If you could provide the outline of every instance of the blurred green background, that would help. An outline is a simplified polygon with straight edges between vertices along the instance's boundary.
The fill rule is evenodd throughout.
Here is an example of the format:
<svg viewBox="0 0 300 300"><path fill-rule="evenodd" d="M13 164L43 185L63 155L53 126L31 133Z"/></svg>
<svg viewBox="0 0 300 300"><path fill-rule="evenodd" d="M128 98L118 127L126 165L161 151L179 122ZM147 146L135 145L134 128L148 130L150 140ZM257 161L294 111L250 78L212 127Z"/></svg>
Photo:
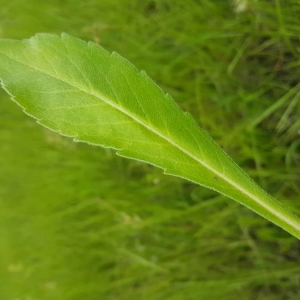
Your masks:
<svg viewBox="0 0 300 300"><path fill-rule="evenodd" d="M38 125L1 91L0 96L0 300L57 300L168 299L172 300L219 299L275 300L300 299L300 243L295 238L233 201L204 188L179 179L163 175L161 170L145 164L120 158L109 150L73 142ZM265 189L300 216L300 106L299 102L300 90L300 4L298 0L218 0L44 0L0 0L0 38L27 38L39 32L59 33L63 32L98 43L110 51L117 51L140 69L144 69L165 91L171 94L182 109L189 111L201 126L210 133L223 149Z"/></svg>

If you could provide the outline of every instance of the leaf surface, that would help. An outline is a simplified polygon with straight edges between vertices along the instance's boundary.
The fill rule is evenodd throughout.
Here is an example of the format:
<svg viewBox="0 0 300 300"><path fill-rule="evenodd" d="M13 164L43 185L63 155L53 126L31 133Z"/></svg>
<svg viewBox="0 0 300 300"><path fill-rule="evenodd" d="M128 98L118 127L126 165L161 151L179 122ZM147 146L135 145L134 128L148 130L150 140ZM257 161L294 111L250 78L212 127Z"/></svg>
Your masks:
<svg viewBox="0 0 300 300"><path fill-rule="evenodd" d="M189 114L182 111L169 95L163 93L161 89L148 77L144 71L138 72L133 65L116 53L110 53L92 42L88 43L65 34L60 35L38 34L30 39L21 41L9 40L0 40L0 76L2 85L17 103L22 106L25 112L35 118L41 124L64 135L72 137L76 140L115 149L119 155L149 163L164 169L165 173L181 177L219 192L243 204L286 230L295 236L300 238L300 224L298 219L264 191L222 151L218 145L200 128Z"/></svg>

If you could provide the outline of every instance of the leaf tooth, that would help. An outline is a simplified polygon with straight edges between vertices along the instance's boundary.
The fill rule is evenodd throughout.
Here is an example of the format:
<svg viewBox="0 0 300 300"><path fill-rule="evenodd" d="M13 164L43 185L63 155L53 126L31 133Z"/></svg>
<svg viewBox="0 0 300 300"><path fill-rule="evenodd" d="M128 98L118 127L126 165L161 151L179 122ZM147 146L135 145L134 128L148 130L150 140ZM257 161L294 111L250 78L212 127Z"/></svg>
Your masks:
<svg viewBox="0 0 300 300"><path fill-rule="evenodd" d="M118 53L114 51L112 53L111 51L110 57L115 60L116 65L117 63L125 65L126 67L137 74L138 74L138 69L128 60L122 56Z"/></svg>
<svg viewBox="0 0 300 300"><path fill-rule="evenodd" d="M112 55L111 54L111 52L110 52L104 48L97 44L92 41L89 41L86 43L88 48L95 49L99 50L99 48L102 52L104 54L108 56Z"/></svg>

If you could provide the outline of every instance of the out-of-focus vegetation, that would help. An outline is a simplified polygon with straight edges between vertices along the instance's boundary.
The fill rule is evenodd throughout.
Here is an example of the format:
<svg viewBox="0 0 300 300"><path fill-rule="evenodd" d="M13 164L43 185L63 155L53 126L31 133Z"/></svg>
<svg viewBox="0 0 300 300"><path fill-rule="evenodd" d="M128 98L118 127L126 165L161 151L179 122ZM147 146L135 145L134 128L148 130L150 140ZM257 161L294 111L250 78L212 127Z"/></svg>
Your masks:
<svg viewBox="0 0 300 300"><path fill-rule="evenodd" d="M232 201L209 190L179 179L162 175L160 170L142 163L126 160L115 155L112 151L73 142L37 125L29 118L1 90L0 102L0 299L7 300L152 299L190 300L207 299L260 299L269 300L300 299L299 241L254 213ZM218 1L202 0L130 0L42 1L0 0L0 37L5 38L27 38L38 32L67 33L88 40L93 40L108 49L116 51L144 70L207 130L215 139L259 184L300 216L300 118L299 92L300 64L300 3L295 0Z"/></svg>

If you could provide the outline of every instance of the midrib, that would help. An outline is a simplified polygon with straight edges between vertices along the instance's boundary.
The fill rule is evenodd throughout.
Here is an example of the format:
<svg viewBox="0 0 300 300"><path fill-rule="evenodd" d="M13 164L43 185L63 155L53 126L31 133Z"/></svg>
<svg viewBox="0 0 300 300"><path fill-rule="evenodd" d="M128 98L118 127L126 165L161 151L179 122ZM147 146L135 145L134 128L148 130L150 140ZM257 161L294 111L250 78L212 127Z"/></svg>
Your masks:
<svg viewBox="0 0 300 300"><path fill-rule="evenodd" d="M179 144L173 141L167 136L161 133L155 128L150 126L141 119L132 114L121 106L116 104L98 92L85 90L85 88L74 85L74 83L70 82L66 79L61 78L54 75L31 65L27 65L8 55L3 53L0 51L1 54L10 59L24 66L60 81L88 95L94 96L110 106L125 114L133 120L149 130L169 143L197 162L217 176L221 178L232 186L264 208L271 213L300 231L300 226L287 217L284 216L271 206L266 203L259 198L249 192L232 180L216 170L195 155L179 145ZM234 200L238 201L237 199ZM273 201L277 202L276 200Z"/></svg>

